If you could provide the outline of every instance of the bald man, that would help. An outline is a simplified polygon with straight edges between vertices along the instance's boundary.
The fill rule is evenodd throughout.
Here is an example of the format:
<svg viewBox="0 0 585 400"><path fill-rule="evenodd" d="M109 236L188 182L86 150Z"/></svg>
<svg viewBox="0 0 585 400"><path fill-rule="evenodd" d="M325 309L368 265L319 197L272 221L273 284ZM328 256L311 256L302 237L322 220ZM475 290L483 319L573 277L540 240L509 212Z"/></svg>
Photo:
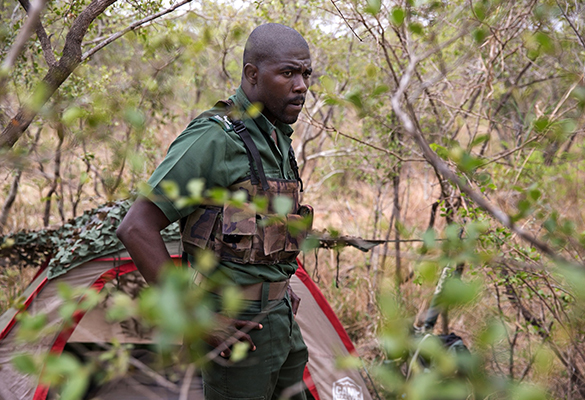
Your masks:
<svg viewBox="0 0 585 400"><path fill-rule="evenodd" d="M297 221L310 216L310 207L298 205L300 178L291 145L292 128L288 125L296 121L303 107L312 70L309 48L302 36L294 29L278 24L266 24L258 27L251 33L245 45L241 85L234 95L195 118L170 146L166 157L148 180L153 192L149 198L138 198L116 232L148 283L156 284L161 266L171 260L159 232L173 221L182 220L182 242L190 254L191 265L197 266L193 256L201 247L213 251L219 261L212 273L197 272L195 283L208 290L217 303L221 305L221 284L237 285L244 299L245 309L236 319L227 318L217 309L218 328L208 333L205 339L209 350L217 349L220 355L202 370L205 399L275 399L283 397L303 400L302 377L308 354L293 314L296 310L295 297L288 289L288 280L297 268L296 258L304 232L294 233L286 228L286 223L263 224L274 212L270 205L265 211L256 211L250 204L257 198L289 197L292 208L286 219ZM225 188L231 192L244 191L249 199L244 205L206 205L178 207L163 191L164 181L174 181L180 189L181 195L188 196L188 182L195 178L204 179L206 189ZM234 363L229 360L231 347L225 343L229 336L250 344L250 350L246 359Z"/></svg>

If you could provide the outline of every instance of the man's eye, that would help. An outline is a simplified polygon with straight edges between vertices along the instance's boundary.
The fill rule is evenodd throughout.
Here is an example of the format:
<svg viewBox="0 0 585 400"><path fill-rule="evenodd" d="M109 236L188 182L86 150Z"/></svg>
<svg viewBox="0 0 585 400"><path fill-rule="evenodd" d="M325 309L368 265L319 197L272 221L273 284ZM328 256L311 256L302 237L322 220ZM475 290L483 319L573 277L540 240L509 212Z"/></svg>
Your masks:
<svg viewBox="0 0 585 400"><path fill-rule="evenodd" d="M304 78L306 79L310 78L311 74L311 72L304 72L303 75Z"/></svg>
<svg viewBox="0 0 585 400"><path fill-rule="evenodd" d="M291 77L292 75L292 71L286 71L282 73L284 74L283 75L286 77Z"/></svg>

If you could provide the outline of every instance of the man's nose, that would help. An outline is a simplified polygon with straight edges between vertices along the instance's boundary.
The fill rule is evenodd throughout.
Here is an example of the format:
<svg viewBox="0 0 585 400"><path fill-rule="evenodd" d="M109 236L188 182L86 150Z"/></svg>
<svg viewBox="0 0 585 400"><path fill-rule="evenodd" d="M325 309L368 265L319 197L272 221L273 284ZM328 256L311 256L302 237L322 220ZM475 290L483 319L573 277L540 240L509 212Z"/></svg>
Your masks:
<svg viewBox="0 0 585 400"><path fill-rule="evenodd" d="M304 78L302 74L297 74L295 77L294 82L293 91L297 93L303 93L307 92L308 88L308 85Z"/></svg>

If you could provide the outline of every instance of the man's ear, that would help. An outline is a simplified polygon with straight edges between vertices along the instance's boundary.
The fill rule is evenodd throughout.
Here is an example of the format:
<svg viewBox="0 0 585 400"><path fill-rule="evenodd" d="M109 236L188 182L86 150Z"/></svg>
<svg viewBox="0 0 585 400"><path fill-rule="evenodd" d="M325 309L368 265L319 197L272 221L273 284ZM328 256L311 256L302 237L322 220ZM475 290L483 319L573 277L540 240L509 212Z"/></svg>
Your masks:
<svg viewBox="0 0 585 400"><path fill-rule="evenodd" d="M252 85L256 85L256 84L258 80L258 69L255 65L248 63L247 62L244 66L244 76L247 81Z"/></svg>

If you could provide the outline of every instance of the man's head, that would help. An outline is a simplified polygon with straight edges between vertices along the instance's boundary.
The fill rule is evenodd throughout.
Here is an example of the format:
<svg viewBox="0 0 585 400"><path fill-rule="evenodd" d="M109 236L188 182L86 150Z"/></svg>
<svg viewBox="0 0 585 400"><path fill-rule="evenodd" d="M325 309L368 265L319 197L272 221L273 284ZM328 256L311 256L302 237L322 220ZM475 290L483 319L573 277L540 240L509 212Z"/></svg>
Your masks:
<svg viewBox="0 0 585 400"><path fill-rule="evenodd" d="M250 34L245 47L243 61L242 88L251 102L258 102L263 104L263 114L273 123L277 120L287 124L295 123L303 106L311 72L311 61L309 48L307 43L299 33L293 29L280 24L270 23L259 26Z"/></svg>

